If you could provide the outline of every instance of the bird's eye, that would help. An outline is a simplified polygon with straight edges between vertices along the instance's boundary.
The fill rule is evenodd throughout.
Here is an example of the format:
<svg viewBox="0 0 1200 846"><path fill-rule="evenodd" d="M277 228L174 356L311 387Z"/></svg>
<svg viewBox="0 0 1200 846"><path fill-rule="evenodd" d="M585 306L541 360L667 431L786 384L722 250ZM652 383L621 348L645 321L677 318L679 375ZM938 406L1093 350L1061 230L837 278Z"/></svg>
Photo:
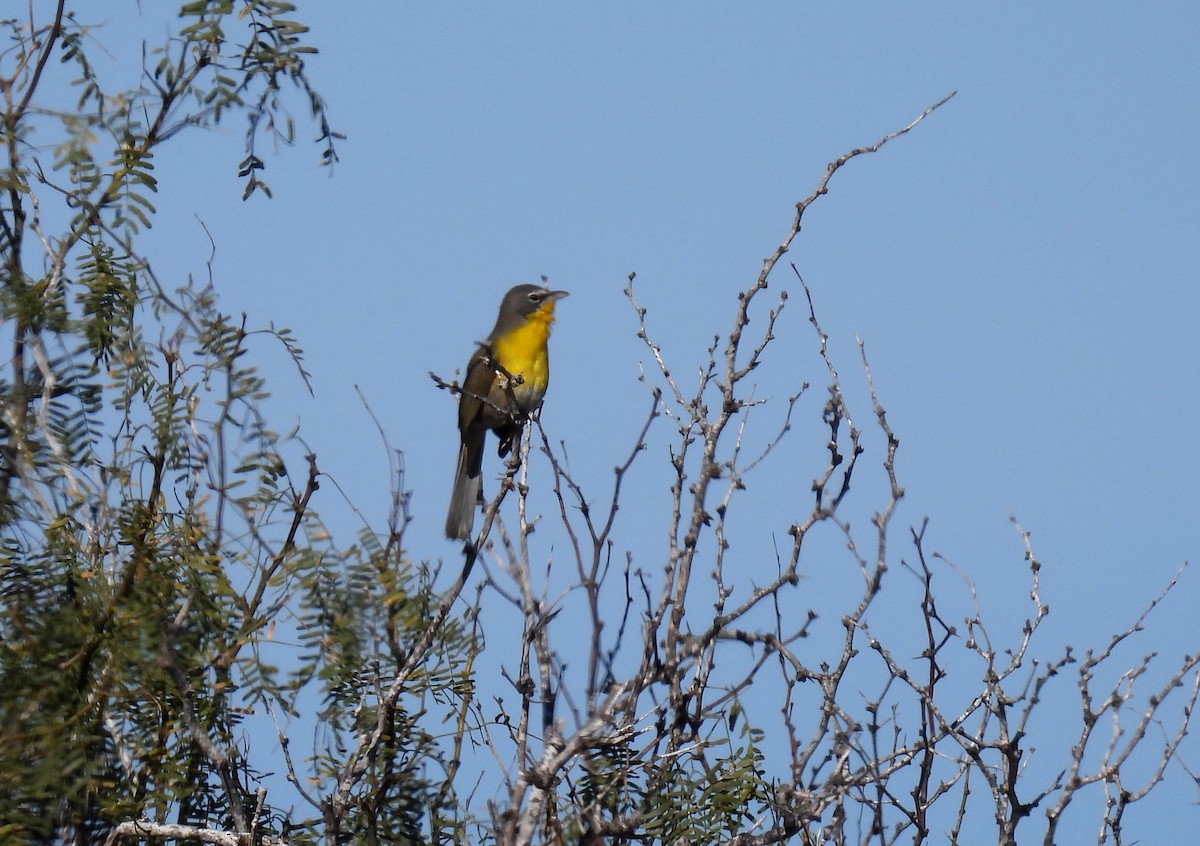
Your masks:
<svg viewBox="0 0 1200 846"><path fill-rule="evenodd" d="M539 302L544 298L544 294L540 292L531 292L528 296L531 302L535 303Z"/></svg>

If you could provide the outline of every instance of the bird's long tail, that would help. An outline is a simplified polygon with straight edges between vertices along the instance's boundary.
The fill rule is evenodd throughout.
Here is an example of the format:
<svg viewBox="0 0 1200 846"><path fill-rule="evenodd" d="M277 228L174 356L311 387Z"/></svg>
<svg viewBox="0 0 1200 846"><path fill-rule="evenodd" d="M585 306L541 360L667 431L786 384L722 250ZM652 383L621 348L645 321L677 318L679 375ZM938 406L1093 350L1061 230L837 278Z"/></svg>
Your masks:
<svg viewBox="0 0 1200 846"><path fill-rule="evenodd" d="M447 516L445 532L447 538L468 541L472 539L474 519L481 492L482 437L478 443L469 443L465 439L460 447L455 474L454 484Z"/></svg>

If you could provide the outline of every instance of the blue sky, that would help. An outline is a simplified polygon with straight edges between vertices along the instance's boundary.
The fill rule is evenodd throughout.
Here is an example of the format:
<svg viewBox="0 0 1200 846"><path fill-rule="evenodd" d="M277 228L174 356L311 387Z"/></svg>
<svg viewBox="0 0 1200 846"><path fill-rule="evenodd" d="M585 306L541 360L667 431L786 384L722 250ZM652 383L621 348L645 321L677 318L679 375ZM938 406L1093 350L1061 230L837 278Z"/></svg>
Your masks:
<svg viewBox="0 0 1200 846"><path fill-rule="evenodd" d="M652 332L679 373L693 374L712 335L729 331L736 299L789 228L794 204L813 190L831 159L899 128L952 90L959 94L907 136L845 166L807 216L789 257L804 276L863 429L871 428L855 338L864 339L880 398L902 443L896 466L907 495L894 521L894 556L911 558L906 529L930 517L927 542L976 584L998 630L1022 620L1028 587L1013 515L1031 532L1051 613L1044 645L1098 646L1128 624L1200 547L1200 362L1198 254L1200 168L1193 148L1200 109L1200 8L1193 4L836 4L755 4L312 4L300 10L320 51L309 67L345 140L332 173L316 167L317 149L300 143L267 162L275 199L241 202L236 173L242 124L164 148L157 161L164 189L154 235L160 277L202 272L209 247L196 213L218 243L214 271L225 309L293 328L306 351L316 398L267 351L279 429L298 423L306 443L364 513L381 522L388 505L387 455L354 389L360 387L405 458L416 521L407 539L413 558L455 557L440 533L456 447L453 401L426 374L451 377L490 328L499 299L509 285L545 276L572 295L560 305L545 423L553 439L567 442L579 482L602 495L649 406L637 369L649 361L622 289L633 270ZM792 292L758 390L778 399L811 381L782 454L794 475L749 480L746 533L733 548L752 568L794 517L817 467L824 376L799 286L781 265L769 293ZM648 562L661 550L668 426L660 428L635 475L639 511L622 512L618 542ZM1197 573L1191 567L1127 657L1159 650L1164 668L1200 646ZM1157 813L1195 826L1197 793L1178 773ZM779 416L766 410L759 436L774 430ZM878 505L877 492L865 491L864 516ZM877 439L863 461L882 460ZM301 138L316 135L297 112ZM329 485L326 511L339 512Z"/></svg>

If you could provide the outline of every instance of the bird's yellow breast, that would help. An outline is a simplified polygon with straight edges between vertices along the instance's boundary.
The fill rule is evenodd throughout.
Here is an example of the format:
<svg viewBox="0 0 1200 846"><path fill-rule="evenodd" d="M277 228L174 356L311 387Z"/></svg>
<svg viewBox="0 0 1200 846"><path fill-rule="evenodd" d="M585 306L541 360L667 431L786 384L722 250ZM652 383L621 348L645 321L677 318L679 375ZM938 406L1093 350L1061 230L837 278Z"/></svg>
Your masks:
<svg viewBox="0 0 1200 846"><path fill-rule="evenodd" d="M512 376L520 376L523 383L514 387L513 393L525 410L530 411L540 402L545 393L549 377L547 343L554 317L553 303L548 303L539 310L531 314L521 326L493 339L491 344L493 359Z"/></svg>

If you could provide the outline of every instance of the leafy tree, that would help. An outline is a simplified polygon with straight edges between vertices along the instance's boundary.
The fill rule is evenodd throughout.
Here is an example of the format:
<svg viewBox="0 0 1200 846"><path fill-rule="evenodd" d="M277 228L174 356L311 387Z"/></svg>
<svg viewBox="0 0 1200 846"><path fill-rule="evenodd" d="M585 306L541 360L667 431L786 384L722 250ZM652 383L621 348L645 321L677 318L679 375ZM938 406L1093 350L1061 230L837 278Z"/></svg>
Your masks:
<svg viewBox="0 0 1200 846"><path fill-rule="evenodd" d="M291 143L295 127L286 105L298 93L318 127L322 161L334 162L336 138L323 101L308 80L305 62L315 52L288 2L184 3L175 34L147 49L138 87L113 89L91 59L93 28L60 1L48 17L2 21L9 44L0 76L6 163L0 174L3 338L12 351L0 384L0 519L2 526L0 654L0 834L6 842L106 842L122 822L159 821L194 830L285 834L300 841L323 824L331 838L357 836L410 843L455 800L449 785L427 770L446 756L420 724L428 696L453 710L464 697L472 632L459 621L447 621L421 651L420 671L379 697L378 653L406 654L414 633L425 635L432 574L402 557L403 508L382 536L367 532L349 548L335 547L310 505L321 478L314 456L285 459L288 445L260 414L266 388L251 359L265 341L283 345L303 377L302 352L287 330L257 329L220 311L211 285L166 291L138 244L155 219L155 152L176 137L238 118L247 121L243 196L269 192L258 150L264 139ZM294 714L300 693L317 689L327 745L312 762L312 776L337 786L321 799L318 820L306 828L262 792L247 722ZM283 669L274 664L276 627L294 628L305 652ZM373 733L370 748L353 748L365 730Z"/></svg>
<svg viewBox="0 0 1200 846"><path fill-rule="evenodd" d="M1 339L13 350L0 379L0 841L19 843L678 843L976 842L985 830L1000 843L1051 842L1080 795L1100 795L1100 842L1127 843L1130 813L1178 761L1200 686L1200 656L1188 653L1154 677L1150 657L1114 671L1118 649L1144 625L1145 613L1097 649L1040 655L1040 566L1025 533L1027 617L1019 633L992 632L967 591L942 586L948 564L925 554L925 528L910 532L907 558L896 552L892 519L903 492L894 459L900 446L861 355L868 407L864 425L833 361L806 285L781 267L805 216L843 166L911 131L945 100L899 131L832 161L778 245L736 299L731 330L716 337L691 386L654 338L654 313L627 283L632 316L654 368L644 376L649 409L605 499L597 499L572 477L564 448L536 426L490 502L478 537L446 573L406 553L407 501L400 453L386 526L339 541L314 510L323 475L316 458L273 430L263 410L268 387L252 362L265 343L282 345L304 379L303 352L290 333L222 313L211 284L167 290L141 246L156 217L155 151L176 137L235 119L246 121L243 195L268 194L262 140L293 141L289 103L298 96L317 128L322 161L333 163L338 136L306 74L307 32L287 2L186 2L173 35L149 48L137 87L114 87L91 60L93 31L62 1L43 19L2 21L10 46L0 59L6 165L0 175ZM791 384L786 400L755 399L753 382L771 361L788 285L804 294L826 392L812 430L823 453L808 467L783 453L809 384ZM770 566L752 583L734 568L756 489L790 491L798 510ZM665 549L618 534L617 509L630 498L628 475L656 456L670 494ZM1029 766L1028 742L1050 697L1077 699L1075 724L1056 727L1050 769ZM483 601L518 620L523 634L480 670ZM846 564L844 590L819 598L804 590L801 564L814 557ZM553 532L570 585L551 595L542 539ZM540 522L526 508L532 487L551 492L557 514ZM293 725L315 728L313 748L298 749L288 737ZM546 457L547 474L530 476L531 444ZM755 442L752 432L772 412L773 435ZM819 625L837 636L809 639Z"/></svg>

